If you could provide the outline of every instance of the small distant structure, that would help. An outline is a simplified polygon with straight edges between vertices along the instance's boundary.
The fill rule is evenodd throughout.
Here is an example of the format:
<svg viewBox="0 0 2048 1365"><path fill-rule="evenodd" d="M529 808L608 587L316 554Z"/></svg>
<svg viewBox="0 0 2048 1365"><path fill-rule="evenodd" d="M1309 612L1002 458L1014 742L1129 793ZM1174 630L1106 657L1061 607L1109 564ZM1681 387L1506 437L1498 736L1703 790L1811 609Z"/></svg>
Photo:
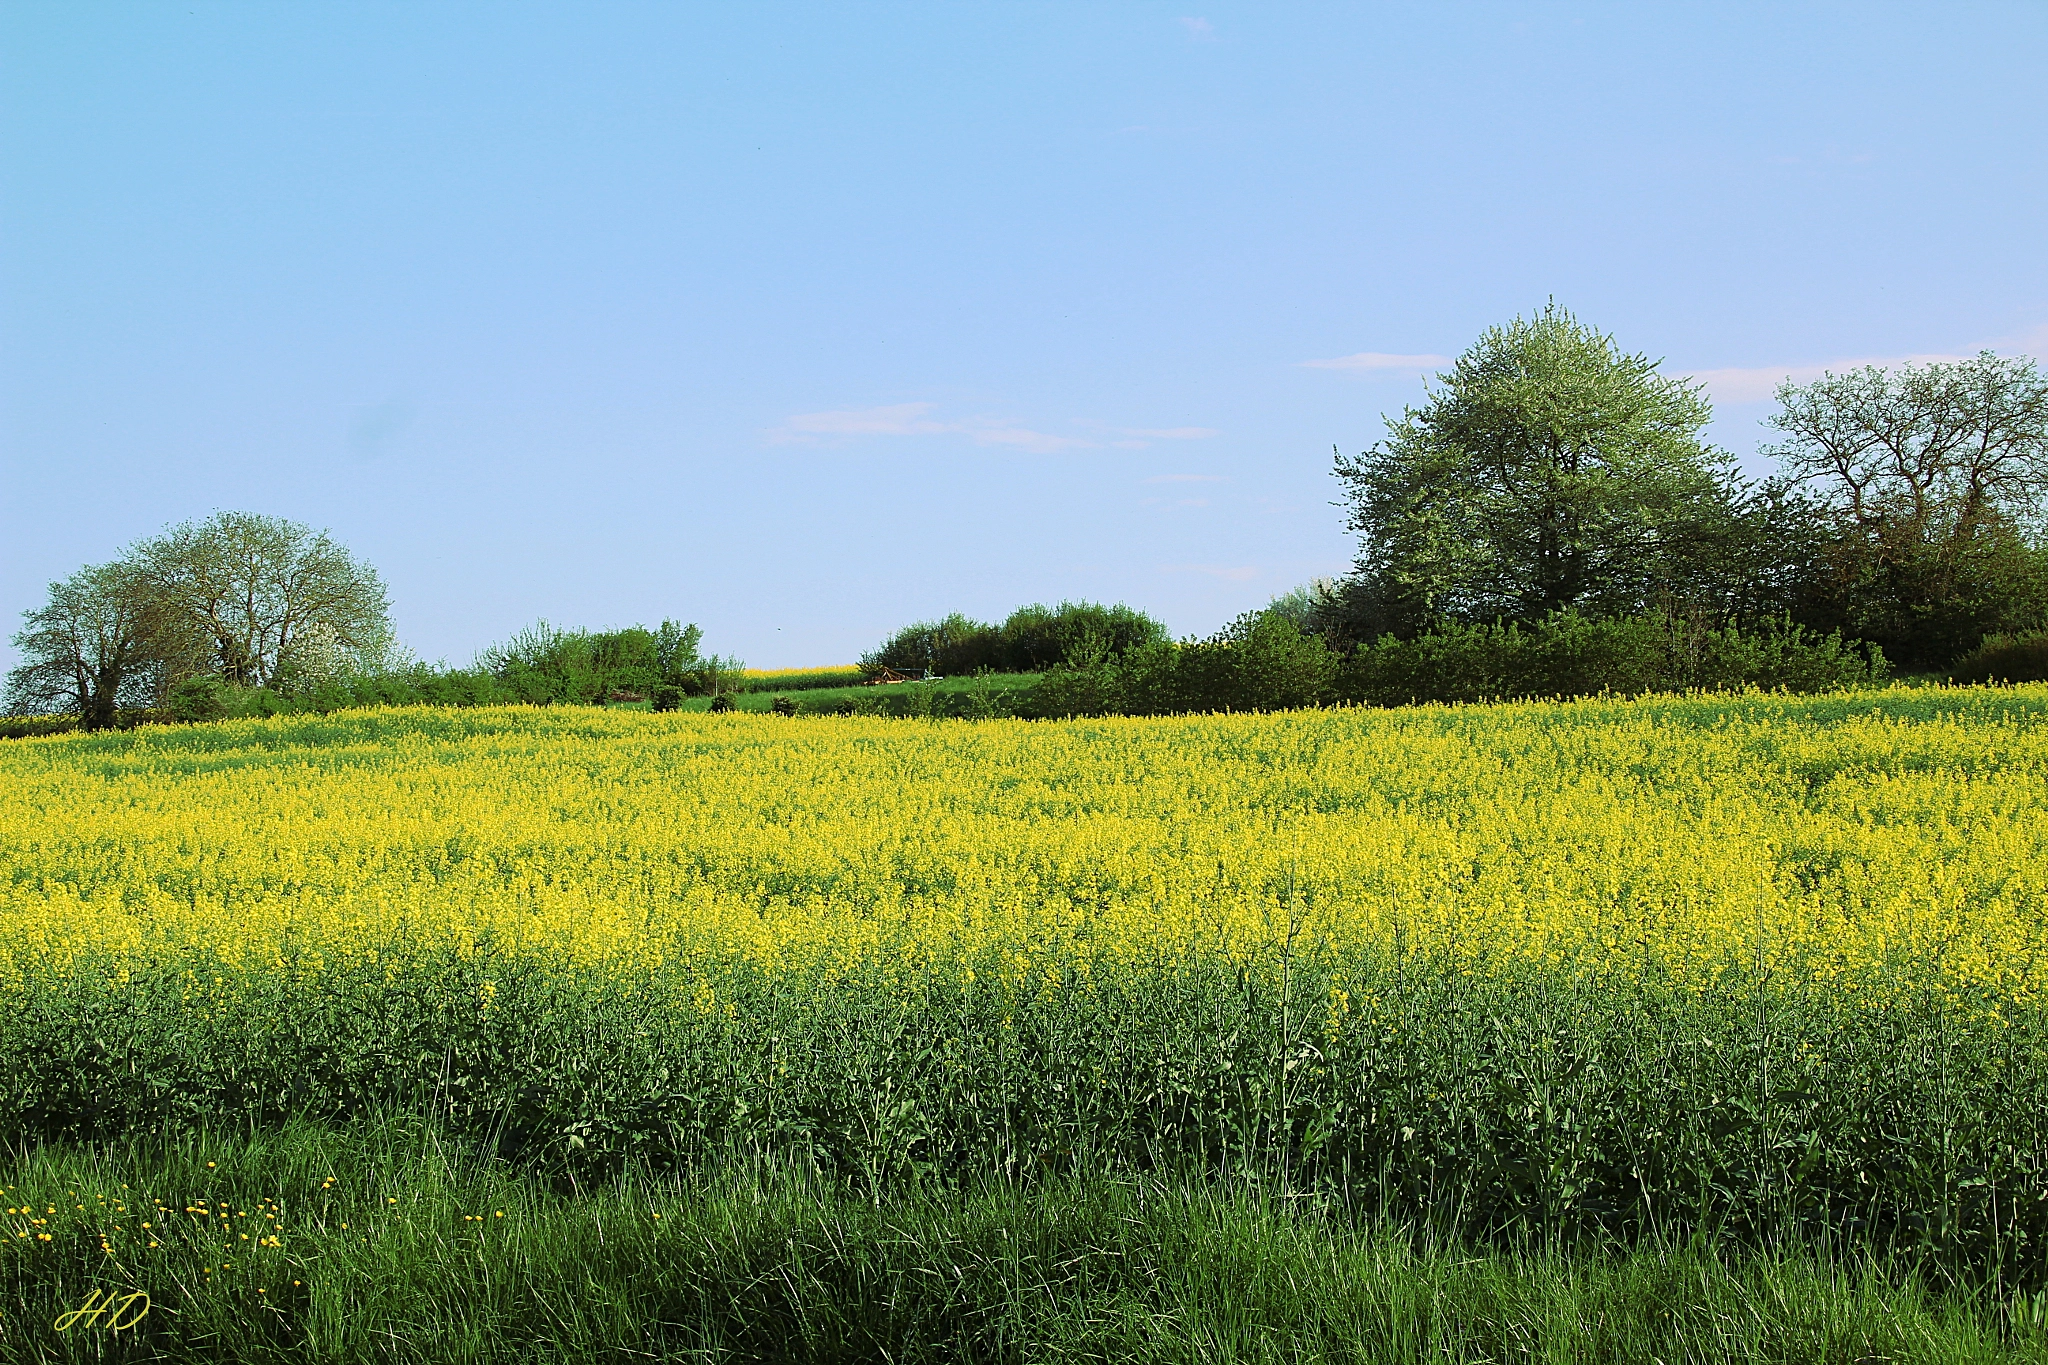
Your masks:
<svg viewBox="0 0 2048 1365"><path fill-rule="evenodd" d="M910 682L928 682L938 680L937 675L927 669L898 669L883 667L872 677L865 680L863 685L871 686Z"/></svg>

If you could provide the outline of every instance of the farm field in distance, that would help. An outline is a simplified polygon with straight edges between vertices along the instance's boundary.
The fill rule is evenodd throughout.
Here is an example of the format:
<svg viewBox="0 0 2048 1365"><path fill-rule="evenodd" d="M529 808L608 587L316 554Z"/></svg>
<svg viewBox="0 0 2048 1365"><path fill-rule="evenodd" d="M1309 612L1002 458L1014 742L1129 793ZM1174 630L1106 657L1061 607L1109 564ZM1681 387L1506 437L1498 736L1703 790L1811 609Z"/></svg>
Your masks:
<svg viewBox="0 0 2048 1365"><path fill-rule="evenodd" d="M872 685L852 681L839 685L819 686L815 680L827 670L803 670L797 674L805 685L778 684L773 675L747 676L748 689L727 694L735 710L750 712L769 712L778 698L787 697L804 714L827 714L849 706L889 715L913 714L921 709L941 715L971 713L978 700L988 707L1013 710L1041 675L1033 673L1001 673L980 677L938 678L929 683L916 682ZM710 696L685 697L676 707L679 712L708 712L713 702ZM614 704L617 710L650 710L645 702Z"/></svg>
<svg viewBox="0 0 2048 1365"><path fill-rule="evenodd" d="M1941 1322L1942 1358L2038 1358L2048 1347L2048 685L1042 722L673 714L575 708L390 709L11 741L0 747L0 1085L12 1131L0 1341L97 1290L145 1288L158 1306L132 1340L179 1359L235 1346L289 1358L435 1358L432 1331L459 1332L476 1359L542 1349L758 1359L763 1322L808 1343L788 1358L1213 1358L1297 1330L1293 1359L1492 1358L1571 1346L1611 1358L1912 1355L1915 1324ZM1759 1338L1714 1325L1771 1296L1794 1300ZM1662 1305L1627 1329L1600 1327L1602 1297ZM763 1279L762 1265L800 1245L799 1269ZM549 1307L558 1275L589 1291Z"/></svg>

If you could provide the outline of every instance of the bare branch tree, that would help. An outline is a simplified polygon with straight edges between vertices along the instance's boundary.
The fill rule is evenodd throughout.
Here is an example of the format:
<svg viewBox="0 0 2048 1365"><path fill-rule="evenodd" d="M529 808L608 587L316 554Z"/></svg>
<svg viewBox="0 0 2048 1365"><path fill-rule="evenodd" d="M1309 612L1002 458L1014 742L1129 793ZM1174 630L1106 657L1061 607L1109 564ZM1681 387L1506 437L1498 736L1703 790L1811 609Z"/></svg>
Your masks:
<svg viewBox="0 0 2048 1365"><path fill-rule="evenodd" d="M1777 456L1795 478L1818 487L1827 503L1863 532L1933 544L1954 544L1987 519L1999 516L2026 527L2037 526L2048 489L2048 382L2031 358L2002 358L1985 351L1971 360L1885 370L1874 366L1800 386L1787 382L1776 393L1783 410L1767 421L1787 438L1762 452Z"/></svg>

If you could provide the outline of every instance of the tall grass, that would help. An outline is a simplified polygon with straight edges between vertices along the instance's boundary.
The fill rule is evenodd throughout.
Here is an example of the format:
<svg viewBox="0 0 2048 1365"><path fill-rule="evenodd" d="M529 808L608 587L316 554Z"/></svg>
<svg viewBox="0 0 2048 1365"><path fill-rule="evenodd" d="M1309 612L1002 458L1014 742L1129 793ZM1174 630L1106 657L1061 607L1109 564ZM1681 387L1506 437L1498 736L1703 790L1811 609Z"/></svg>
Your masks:
<svg viewBox="0 0 2048 1365"><path fill-rule="evenodd" d="M1241 1185L1082 1175L1029 1187L995 1182L963 1191L911 1191L880 1201L781 1168L725 1169L689 1177L633 1169L597 1187L548 1186L422 1127L382 1124L344 1133L296 1125L264 1135L27 1150L7 1165L5 1198L40 1209L51 1240L14 1240L0 1266L0 1349L12 1360L506 1361L624 1359L715 1361L1696 1361L2040 1361L2048 1349L2042 1298L1945 1288L1882 1261L1823 1261L1797 1250L1729 1257L1705 1242L1564 1254L1536 1245L1481 1251L1376 1222L1327 1203L1283 1200ZM123 1304L134 1324L117 1333L80 1307Z"/></svg>

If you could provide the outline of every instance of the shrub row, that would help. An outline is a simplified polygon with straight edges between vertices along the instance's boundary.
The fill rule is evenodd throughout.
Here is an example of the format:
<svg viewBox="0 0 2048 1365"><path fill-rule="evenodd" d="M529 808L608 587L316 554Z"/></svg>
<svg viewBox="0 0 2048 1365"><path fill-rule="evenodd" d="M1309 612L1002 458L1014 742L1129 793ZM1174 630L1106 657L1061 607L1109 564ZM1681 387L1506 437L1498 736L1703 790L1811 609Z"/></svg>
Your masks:
<svg viewBox="0 0 2048 1365"><path fill-rule="evenodd" d="M1879 647L1845 640L1839 632L1822 635L1786 621L1751 631L1706 627L1673 615L1594 619L1566 611L1530 625L1453 626L1404 641L1387 636L1356 650L1339 674L1336 691L1341 700L1385 706L1424 702L1453 702L1697 690L1718 691L1751 688L1815 693L1882 681L1889 669Z"/></svg>
<svg viewBox="0 0 2048 1365"><path fill-rule="evenodd" d="M1454 626L1406 640L1387 635L1344 658L1278 612L1249 615L1210 640L1151 644L1115 657L1099 655L1049 672L1028 703L1031 714L1053 716L1287 709L1336 702L1382 706L1672 691L1758 689L1815 692L1877 683L1888 673L1881 650L1785 622L1754 631L1705 627L1678 617L1588 618L1566 611L1531 625Z"/></svg>
<svg viewBox="0 0 2048 1365"><path fill-rule="evenodd" d="M1988 637L1980 647L1958 661L1951 675L1951 681L1968 684L2048 681L2048 631L2019 636L2001 635Z"/></svg>
<svg viewBox="0 0 2048 1365"><path fill-rule="evenodd" d="M920 622L904 627L860 661L861 670L871 677L885 670L957 677L985 669L992 672L1029 673L1101 656L1120 656L1130 651L1164 644L1169 638L1164 626L1144 613L1124 605L1064 602L1055 607L1034 604L1017 609L1000 625L978 622L956 612L936 622Z"/></svg>

